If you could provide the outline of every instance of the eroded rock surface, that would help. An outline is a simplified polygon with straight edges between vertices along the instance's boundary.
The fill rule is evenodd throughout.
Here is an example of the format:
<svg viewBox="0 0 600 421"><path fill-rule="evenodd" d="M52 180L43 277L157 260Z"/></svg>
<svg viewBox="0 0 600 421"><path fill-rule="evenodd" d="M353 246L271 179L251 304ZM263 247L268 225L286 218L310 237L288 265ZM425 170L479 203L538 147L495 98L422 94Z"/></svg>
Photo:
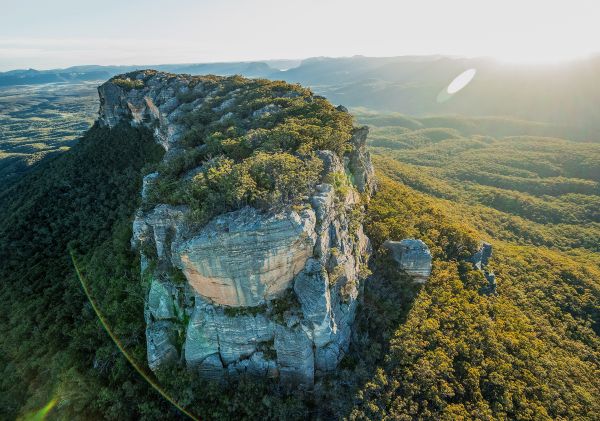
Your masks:
<svg viewBox="0 0 600 421"><path fill-rule="evenodd" d="M432 266L432 257L428 247L422 240L416 239L404 239L401 241L391 241L389 240L384 243L384 247L388 248L391 252L394 259L398 264L400 268L410 275L418 282L424 282L430 277Z"/></svg>
<svg viewBox="0 0 600 421"><path fill-rule="evenodd" d="M491 258L493 249L492 245L486 242L482 242L479 249L469 260L477 270L481 271L488 283L488 285L481 289L481 293L488 295L495 294L496 292L497 286L495 274L488 268L489 259Z"/></svg>
<svg viewBox="0 0 600 421"><path fill-rule="evenodd" d="M173 255L177 257L176 265L181 269L196 292L216 304L236 307L243 306L256 306L279 296L290 287L294 276L302 270L306 261L312 254L316 239L315 226L316 220L313 210L306 210L300 213L292 211L269 215L262 214L253 208L246 207L240 210L219 216L206 225L199 233L188 239L173 243Z"/></svg>
<svg viewBox="0 0 600 421"><path fill-rule="evenodd" d="M99 123L103 126L113 128L122 121L130 122L135 125L146 125L154 129L155 137L167 151L178 142L185 129L184 125L179 123L178 118L184 111L180 108L182 104L178 98L194 89L201 93L203 88L201 84L190 88L190 77L186 75L174 75L166 73L150 71L140 71L125 79L117 77L102 85L98 88L100 99L100 112ZM131 85L129 86L119 82L126 81Z"/></svg>
<svg viewBox="0 0 600 421"><path fill-rule="evenodd" d="M476 269L482 270L486 267L492 254L492 245L483 241L478 251L472 256L470 260L473 264Z"/></svg>
<svg viewBox="0 0 600 421"><path fill-rule="evenodd" d="M354 130L354 131L351 141L354 147L348 158L348 167L353 178L358 191L370 194L376 189L376 184L374 174L374 168L369 153L366 149L367 136L369 131L368 126L364 126Z"/></svg>

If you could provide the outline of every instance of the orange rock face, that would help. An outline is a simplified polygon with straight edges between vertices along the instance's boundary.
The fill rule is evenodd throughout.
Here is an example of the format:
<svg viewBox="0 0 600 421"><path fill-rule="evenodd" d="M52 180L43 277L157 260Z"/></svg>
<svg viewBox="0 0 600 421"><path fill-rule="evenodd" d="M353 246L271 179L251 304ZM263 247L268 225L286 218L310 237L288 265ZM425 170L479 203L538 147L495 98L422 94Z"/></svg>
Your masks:
<svg viewBox="0 0 600 421"><path fill-rule="evenodd" d="M313 211L304 211L301 215L295 212L288 212L268 216L259 214L255 209L247 208L220 216L203 228L199 234L188 240L177 245L174 253L179 256L180 266L190 284L198 294L216 304L236 307L260 305L266 301L277 297L290 287L293 279L303 268L308 258L312 256L316 238L315 229L315 217Z"/></svg>

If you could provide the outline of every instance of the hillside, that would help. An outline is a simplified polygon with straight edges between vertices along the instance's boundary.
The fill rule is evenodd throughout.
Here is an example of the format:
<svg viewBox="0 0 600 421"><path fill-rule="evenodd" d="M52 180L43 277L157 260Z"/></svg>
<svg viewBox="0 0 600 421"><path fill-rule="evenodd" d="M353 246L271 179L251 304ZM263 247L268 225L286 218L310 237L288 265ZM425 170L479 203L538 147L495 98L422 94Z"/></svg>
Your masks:
<svg viewBox="0 0 600 421"><path fill-rule="evenodd" d="M96 84L77 84L71 83L62 85L38 85L0 88L0 184L4 188L11 184L45 158L66 151L93 123L97 110Z"/></svg>
<svg viewBox="0 0 600 421"><path fill-rule="evenodd" d="M298 85L230 77L185 78L208 88L174 94L188 114L156 117L156 104L130 93L153 79L134 73L111 81L123 90L107 102L105 87L102 119L67 151L42 161L0 194L1 330L0 418L12 419L57 400L51 416L57 419L182 419L184 415L160 395L165 394L200 419L594 419L599 410L600 254L600 146L554 122L538 123L517 118L460 116L420 117L354 110L354 117ZM354 189L353 177L323 176L314 159L317 150L331 149L341 162L352 160L350 139L366 132L352 129L357 123L370 125L368 143L376 169L378 192L365 201L365 215L348 212L348 230L361 224L373 247L370 264L361 268L360 293L349 347L334 370L316 379L314 387L289 393L275 380L243 376L224 383L206 381L178 365L151 372L147 341L148 313L159 314L146 305L152 279L139 269L144 259L168 270L158 275L183 280L160 257L155 236L150 248L131 250L134 218L160 205L191 207L187 221L205 228L221 214L238 212L248 205L270 212L280 208L302 213L319 180L335 185L336 204L330 215L335 221ZM433 272L423 286L398 267L383 242L413 237L424 240L433 258ZM285 310L301 308L303 303L285 299L276 305L236 306L214 312L220 317L239 318L268 316L285 321ZM470 263L482 240L493 246L489 269L495 273L497 289L491 292L486 277ZM82 289L84 285L100 310L103 321L120 343L113 343ZM143 177L155 171L161 173L142 199ZM270 336L256 351L273 356ZM69 254L73 255L83 278L77 277ZM131 366L124 353L143 371L145 379ZM274 101L286 111L279 115L270 104ZM209 233L228 235L226 227ZM171 75L168 84L182 79ZM256 244L243 252L255 253Z"/></svg>
<svg viewBox="0 0 600 421"><path fill-rule="evenodd" d="M598 252L600 233L599 197L600 193L600 147L595 143L585 143L549 136L518 134L520 127L511 127L508 123L499 131L476 120L467 126L464 118L426 119L414 120L407 124L404 117L396 120L397 125L390 125L392 116L387 119L378 116L375 122L383 121L385 126L375 126L371 133L371 145L376 153L388 159L379 162L379 170L389 172L394 179L438 199L443 199L475 227L495 238L556 249L571 253ZM370 115L357 114L365 122L370 121ZM465 205L470 211L463 214ZM474 122L478 130L471 128ZM416 127L415 122L423 125Z"/></svg>
<svg viewBox="0 0 600 421"><path fill-rule="evenodd" d="M75 66L64 69L44 70L29 69L0 72L0 87L5 86L32 85L54 83L75 83L104 81L116 75L125 73L149 67L150 66L107 66L89 65L87 66ZM278 70L263 62L233 62L231 63L200 63L178 64L168 64L151 66L157 70L171 72L195 74L214 74L226 76L230 75L241 74L251 77L268 77Z"/></svg>
<svg viewBox="0 0 600 421"><path fill-rule="evenodd" d="M1 401L1 419L13 419L25 410L41 407L54 397L60 395L69 402L66 414L86 410L89 416L116 414L126 410L124 395L127 389L149 401L156 399L149 387L139 380L124 358L115 353L114 345L102 330L83 293L69 257L69 248L82 254L110 256L112 278L125 279L138 271L131 267L130 259L136 260L124 246L112 255L113 245L129 241L129 220L134 212L141 183L141 168L160 159L162 152L149 133L122 127L111 132L95 126L68 152L46 161L0 196L0 271L3 280L0 293L4 304L0 308L2 360ZM114 289L109 296L118 302L122 317L130 316L128 342L133 345L139 342L137 329L142 329L143 317L136 316L135 309L140 305L135 296L136 285L131 283L122 290ZM123 396L116 400L107 396Z"/></svg>
<svg viewBox="0 0 600 421"><path fill-rule="evenodd" d="M389 236L413 235L423 239L435 251L432 277L405 310L404 320L394 328L390 328L389 348L383 361L356 394L357 403L351 410L351 419L455 419L459 418L488 419L594 419L600 401L598 391L598 312L600 296L597 253L567 253L539 246L521 245L518 241L507 241L481 230L475 230L471 224L473 214L483 209L441 200L394 180L403 174L400 166L379 157L381 190L370 207L367 231L376 245ZM490 267L495 274L497 285L496 295L481 294L487 281L453 258L452 250L467 240L478 238L490 241L494 249ZM375 308L385 307L387 315L397 301L390 299L389 276L383 261L374 272L386 274L372 286ZM392 291L403 287L397 283ZM481 224L486 227L487 218Z"/></svg>
<svg viewBox="0 0 600 421"><path fill-rule="evenodd" d="M39 71L32 69L0 72L0 87L30 84L100 82L116 75L150 67L160 71L197 75L212 74L227 76L236 74L251 78L260 77L304 84L335 103L387 112L397 112L417 116L447 114L460 114L466 116L500 116L545 123L568 128L588 137L597 137L600 128L596 123L599 111L597 105L600 94L596 82L596 76L600 67L600 58L596 56L552 65L519 65L503 63L487 58L467 58L432 55L427 56L373 57L356 56L335 58L323 57L295 60L219 63L166 64L155 66L76 66L71 68ZM468 69L476 69L476 75L468 87L447 101L437 101L438 94L444 90L454 78Z"/></svg>
<svg viewBox="0 0 600 421"><path fill-rule="evenodd" d="M442 248L431 279L417 296L405 320L393 334L385 361L357 395L361 402L351 415L360 419L401 418L443 418L574 419L593 419L599 404L598 362L600 322L600 256L598 248L600 147L556 138L525 136L492 137L467 131L433 125L431 121L368 115L361 121L384 121L388 126L372 127L372 143L381 189L369 208L367 231L376 246L391 236L417 235L433 249L456 243L456 235L448 236L444 223L463 228L468 238L484 239L494 245L491 267L496 276L497 296L487 296L476 293L484 280L469 275ZM457 127L462 120L443 119L442 124Z"/></svg>
<svg viewBox="0 0 600 421"><path fill-rule="evenodd" d="M596 57L546 66L504 64L491 59L479 58L458 58L439 56L428 56L377 58L356 56L349 58L316 58L303 61L299 67L284 72L279 76L290 82L298 82L310 86L333 102L341 102L348 106L363 107L384 112L396 112L417 116L448 114L458 114L469 117L493 116L508 117L567 127L571 132L571 136L585 137L597 140L600 128L598 124L598 99L600 95L596 82L600 59ZM445 90L453 79L466 70L471 68L476 70L475 76L469 85L446 101L438 101L438 95Z"/></svg>
<svg viewBox="0 0 600 421"><path fill-rule="evenodd" d="M133 419L176 417L176 409L163 400L147 396L154 386L196 415L232 414L231 401L241 416L304 417L309 413L310 393L291 398L271 377L256 380L247 362L267 363L284 384L313 386L314 371L333 371L348 349L360 282L358 273L368 242L359 223L361 195L371 193L368 155L364 153L366 130L352 129L352 116L297 85L235 77L192 77L147 71L118 76L100 87L101 118L70 151L42 163L2 195L0 255L4 261L2 295L11 304L2 309L6 369L2 384L4 416L13 417L57 399L59 404L54 412L58 418L121 418L127 412ZM214 246L244 247L238 264L244 293L232 304L229 295L210 295L211 305L193 281L180 278L202 271L173 268L161 253L172 232L167 226L164 239L159 230L170 223L165 217L153 223L151 213L167 207L190 210L177 229L185 227L191 255L201 251L194 243L206 237L200 231L222 223L220 218L233 218L225 231L209 233L208 238L221 235ZM211 327L218 331L217 356L229 364L224 374L241 371L226 387L198 376L213 353L201 350L212 347L209 339L194 340L199 319L218 316L222 322ZM248 323L266 323L264 337L251 352L240 336L249 334ZM221 281L230 255L239 252L225 249L210 254ZM159 304L172 297L158 292L172 289L180 291L176 321L164 314L173 308ZM308 336L298 323L308 326L320 317L332 318ZM166 354L161 329L186 340L175 339ZM167 358L172 348L187 358L182 366ZM98 321L117 337L118 353L101 329ZM288 245L295 252L290 274L285 267ZM310 284L319 281L325 288L323 297L313 294ZM138 377L125 358L125 353L146 377ZM153 231L151 243L144 239L143 223ZM132 254L130 242L132 237L143 244ZM244 405L251 396L263 404L250 407ZM300 366L295 356L306 351L310 353ZM235 244L239 236L255 243ZM318 255L312 255L317 241L321 244ZM213 405L203 401L206 395L213 396ZM75 276L71 263L76 264L81 277ZM135 88L148 90L137 98ZM253 218L236 226L248 213ZM136 129L120 121L129 118ZM334 331L325 331L327 323L333 323ZM43 314L29 309L46 308ZM186 307L189 297L197 303ZM158 143L168 152L162 156Z"/></svg>

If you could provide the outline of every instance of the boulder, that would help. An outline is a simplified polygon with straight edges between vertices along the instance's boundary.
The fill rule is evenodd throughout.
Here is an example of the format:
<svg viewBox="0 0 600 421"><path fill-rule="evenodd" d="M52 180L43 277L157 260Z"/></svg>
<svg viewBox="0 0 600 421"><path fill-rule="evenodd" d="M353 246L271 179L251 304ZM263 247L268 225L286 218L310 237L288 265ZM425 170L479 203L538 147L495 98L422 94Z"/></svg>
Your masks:
<svg viewBox="0 0 600 421"><path fill-rule="evenodd" d="M472 256L470 260L473 264L475 268L481 270L486 267L492 254L492 245L486 242L482 242L480 247L478 251Z"/></svg>
<svg viewBox="0 0 600 421"><path fill-rule="evenodd" d="M431 274L432 264L432 256L427 246L423 241L416 239L405 239L401 241L391 241L389 240L384 243L384 247L390 250L394 259L398 264L400 268L410 275L418 282L425 282Z"/></svg>
<svg viewBox="0 0 600 421"><path fill-rule="evenodd" d="M482 272L484 276L488 282L488 285L482 288L480 292L486 295L491 295L496 293L497 284L495 276L493 272L489 271L487 267L492 254L493 249L492 245L486 242L482 242L479 250L468 260L473 264L474 268Z"/></svg>

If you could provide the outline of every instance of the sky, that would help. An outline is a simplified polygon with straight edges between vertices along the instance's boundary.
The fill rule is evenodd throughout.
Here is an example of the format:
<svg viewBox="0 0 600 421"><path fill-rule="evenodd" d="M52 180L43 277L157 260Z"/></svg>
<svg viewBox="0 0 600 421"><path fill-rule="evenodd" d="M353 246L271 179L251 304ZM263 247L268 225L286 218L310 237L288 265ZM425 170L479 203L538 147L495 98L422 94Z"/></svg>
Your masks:
<svg viewBox="0 0 600 421"><path fill-rule="evenodd" d="M21 68L49 69L88 64L148 64L291 59L319 56L387 56L436 54L491 57L508 62L547 62L584 57L600 51L600 1L594 0L387 0L142 0L0 0L0 71Z"/></svg>

